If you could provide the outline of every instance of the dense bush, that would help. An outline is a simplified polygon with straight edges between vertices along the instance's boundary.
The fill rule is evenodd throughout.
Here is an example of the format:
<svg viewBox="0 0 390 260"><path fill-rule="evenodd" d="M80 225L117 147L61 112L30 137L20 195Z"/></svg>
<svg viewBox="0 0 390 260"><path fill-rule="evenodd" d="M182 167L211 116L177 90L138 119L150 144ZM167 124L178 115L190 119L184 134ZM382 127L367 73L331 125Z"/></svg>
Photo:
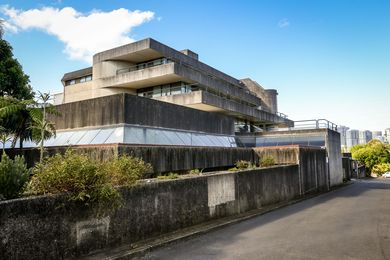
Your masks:
<svg viewBox="0 0 390 260"><path fill-rule="evenodd" d="M381 175L385 173L385 172L389 172L390 170L390 163L380 163L382 164L378 164L373 167L372 172L373 173L379 175Z"/></svg>
<svg viewBox="0 0 390 260"><path fill-rule="evenodd" d="M269 156L267 156L263 157L260 161L260 166L263 167L267 167L275 165L275 161L273 157Z"/></svg>
<svg viewBox="0 0 390 260"><path fill-rule="evenodd" d="M389 145L384 144L378 140L373 140L368 143L363 145L356 145L351 148L352 157L360 162L365 165L369 172L371 172L374 166L380 164L386 163L390 163L390 158Z"/></svg>
<svg viewBox="0 0 390 260"><path fill-rule="evenodd" d="M101 162L90 159L86 154L77 154L69 149L64 155L56 154L55 156L46 158L41 164L37 164L34 170L34 174L27 188L27 193L34 194L49 194L68 193L70 200L85 202L85 204L96 203L103 205L119 206L121 196L115 186L128 186L132 185L145 174L145 172L151 170L150 164L146 164L140 159L127 156L120 156L106 162Z"/></svg>
<svg viewBox="0 0 390 260"><path fill-rule="evenodd" d="M4 152L1 157L0 168L0 200L5 199L12 199L18 197L22 191L25 185L28 180L30 171L27 168L24 158L17 155L14 160L10 159Z"/></svg>
<svg viewBox="0 0 390 260"><path fill-rule="evenodd" d="M254 166L250 161L240 160L235 163L236 168L241 170L242 169L246 169L253 168Z"/></svg>
<svg viewBox="0 0 390 260"><path fill-rule="evenodd" d="M134 184L138 180L146 177L145 175L152 172L152 167L150 164L146 163L140 158L133 157L126 155L121 156L117 156L107 162L103 163L103 170L110 176L112 184L115 186L130 186Z"/></svg>

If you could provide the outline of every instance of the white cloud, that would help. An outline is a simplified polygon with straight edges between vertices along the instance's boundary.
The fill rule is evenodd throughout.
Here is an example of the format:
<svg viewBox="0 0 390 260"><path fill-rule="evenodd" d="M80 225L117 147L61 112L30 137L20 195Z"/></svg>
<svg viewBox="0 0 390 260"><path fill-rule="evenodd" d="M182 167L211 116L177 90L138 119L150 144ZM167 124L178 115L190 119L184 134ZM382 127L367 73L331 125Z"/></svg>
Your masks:
<svg viewBox="0 0 390 260"><path fill-rule="evenodd" d="M70 7L66 7L61 9L49 7L45 7L40 9L31 9L26 11L18 10L8 6L3 6L0 10L3 14L7 16L5 23L5 29L15 33L25 30L34 29L41 30L56 37L65 44L64 52L72 59L83 60L91 64L93 54L100 51L135 41L128 36L132 29L154 18L154 13L150 11L143 12L138 10L132 11L122 8L108 12L97 11L95 10L87 14L83 14Z"/></svg>
<svg viewBox="0 0 390 260"><path fill-rule="evenodd" d="M278 23L278 27L281 28L285 28L290 26L290 21L289 23L288 19L284 18L285 19L281 19Z"/></svg>

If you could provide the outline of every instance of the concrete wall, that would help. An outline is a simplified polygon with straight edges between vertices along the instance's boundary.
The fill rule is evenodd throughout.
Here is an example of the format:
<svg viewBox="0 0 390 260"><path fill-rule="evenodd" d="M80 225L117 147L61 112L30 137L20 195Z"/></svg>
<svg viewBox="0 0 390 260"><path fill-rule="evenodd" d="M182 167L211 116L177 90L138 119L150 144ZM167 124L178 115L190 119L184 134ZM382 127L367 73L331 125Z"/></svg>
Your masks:
<svg viewBox="0 0 390 260"><path fill-rule="evenodd" d="M343 181L342 158L341 148L340 133L327 129L326 138L326 148L328 155L329 167L330 185L333 186L341 184Z"/></svg>
<svg viewBox="0 0 390 260"><path fill-rule="evenodd" d="M205 112L194 109L127 94L119 94L110 96L59 105L57 109L61 114L60 116L52 117L57 129L66 129L92 126L111 125L119 124L123 123L167 128L189 130L210 133L234 135L234 120L227 116L219 114Z"/></svg>
<svg viewBox="0 0 390 260"><path fill-rule="evenodd" d="M162 146L139 146L114 144L116 145L93 146L95 145L85 146L76 146L72 148L81 153L87 154L92 158L100 160L106 160L117 154L128 154L141 158L145 161L152 164L155 173L164 172L190 170L195 169L231 167L239 160L244 160L253 162L258 161L257 155L253 153L252 149L248 148L232 148L210 147L196 147ZM29 166L33 166L35 162L39 161L39 149L24 149L22 152ZM53 155L56 153L64 153L69 147L51 147L46 149L47 155ZM15 154L20 154L20 150L8 150L7 152L12 158Z"/></svg>
<svg viewBox="0 0 390 260"><path fill-rule="evenodd" d="M338 132L324 128L320 128L318 129L292 130L288 131L275 131L260 133L255 136L240 136L239 139L246 147L261 146L268 143L269 146L298 145L323 146L326 150L328 165L329 186L335 186L340 184L343 182L342 157L340 141L340 135Z"/></svg>
<svg viewBox="0 0 390 260"><path fill-rule="evenodd" d="M41 197L20 199L0 202L0 256L4 259L52 259L75 258L99 250L131 243L203 222L210 219L231 215L279 202L293 199L299 195L299 174L297 165L291 165L231 173L226 173L175 180L163 181L157 181L122 190L124 198L124 206L118 210L98 219L91 209L80 205L70 204L60 197Z"/></svg>
<svg viewBox="0 0 390 260"><path fill-rule="evenodd" d="M329 190L329 174L327 170L326 153L325 149L313 147L291 146L281 146L279 147L270 147L254 148L254 150L260 158L268 157L272 157L276 164L299 164L300 188L300 193L305 194L318 191L319 190Z"/></svg>

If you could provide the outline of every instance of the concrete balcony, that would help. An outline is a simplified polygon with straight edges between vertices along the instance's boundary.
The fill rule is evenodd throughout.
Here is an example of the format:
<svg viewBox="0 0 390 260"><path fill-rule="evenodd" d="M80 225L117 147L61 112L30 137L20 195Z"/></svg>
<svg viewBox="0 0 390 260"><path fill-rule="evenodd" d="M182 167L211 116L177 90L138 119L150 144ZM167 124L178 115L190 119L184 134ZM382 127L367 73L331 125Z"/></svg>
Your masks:
<svg viewBox="0 0 390 260"><path fill-rule="evenodd" d="M242 104L235 101L220 97L216 95L209 93L205 91L196 91L190 93L159 97L155 98L157 100L172 103L205 111L212 112L220 112L231 116L238 117L249 120L256 123L263 124L278 124L286 126L293 126L293 121L275 114Z"/></svg>
<svg viewBox="0 0 390 260"><path fill-rule="evenodd" d="M164 84L179 81L184 79L175 73L175 63L169 63L161 65L152 67L144 69L136 70L118 74L114 76L108 77L102 79L102 84L106 87L115 87L136 89L143 88L151 86Z"/></svg>
<svg viewBox="0 0 390 260"><path fill-rule="evenodd" d="M114 76L108 77L102 79L102 84L104 87L115 88L124 88L137 89L181 81L191 83L198 83L211 89L215 92L219 92L225 95L235 97L243 100L256 106L261 106L261 100L257 97L248 93L244 89L240 89L226 82L222 81L182 64L170 61L172 62L147 68L136 70L128 69L128 72L122 68L120 73Z"/></svg>

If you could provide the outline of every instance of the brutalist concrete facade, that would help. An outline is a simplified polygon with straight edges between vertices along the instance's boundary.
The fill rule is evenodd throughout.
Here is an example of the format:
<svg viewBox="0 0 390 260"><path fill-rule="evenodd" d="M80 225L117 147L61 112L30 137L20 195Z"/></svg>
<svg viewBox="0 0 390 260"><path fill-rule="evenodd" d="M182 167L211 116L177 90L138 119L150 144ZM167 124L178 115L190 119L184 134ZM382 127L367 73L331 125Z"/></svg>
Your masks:
<svg viewBox="0 0 390 260"><path fill-rule="evenodd" d="M271 125L292 126L293 122L277 112L277 90L266 90L257 83L249 79L238 80L199 61L197 54L189 50L178 51L155 40L148 38L136 42L98 53L94 55L92 67L72 72L66 73L62 79L64 87L63 103L67 103L86 100L99 97L122 93L126 93L154 99L207 112L224 114L236 120L236 125L242 126L239 131L253 131L258 127L264 128Z"/></svg>

